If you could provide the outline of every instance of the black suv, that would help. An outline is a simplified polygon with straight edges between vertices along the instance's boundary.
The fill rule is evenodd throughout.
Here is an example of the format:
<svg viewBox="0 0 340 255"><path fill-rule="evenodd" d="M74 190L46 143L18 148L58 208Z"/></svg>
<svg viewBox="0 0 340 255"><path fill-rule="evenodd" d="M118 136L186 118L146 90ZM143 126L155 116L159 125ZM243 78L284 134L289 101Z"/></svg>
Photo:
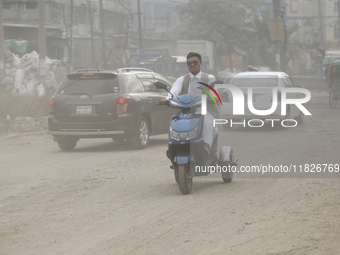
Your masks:
<svg viewBox="0 0 340 255"><path fill-rule="evenodd" d="M84 138L101 138L105 137L112 138L115 142L129 141L133 144L135 148L144 149L148 144L150 134L151 135L163 134L168 132L170 117L176 113L176 110L166 107L160 107L156 106L160 100L167 96L167 92L156 88L154 83L159 81L168 85L168 89L171 89L170 82L162 76L147 69L139 68L123 68L114 71L98 70L78 70L74 73L67 75L61 83L49 103L50 107L50 114L48 118L49 132L62 150L73 150L78 140Z"/></svg>

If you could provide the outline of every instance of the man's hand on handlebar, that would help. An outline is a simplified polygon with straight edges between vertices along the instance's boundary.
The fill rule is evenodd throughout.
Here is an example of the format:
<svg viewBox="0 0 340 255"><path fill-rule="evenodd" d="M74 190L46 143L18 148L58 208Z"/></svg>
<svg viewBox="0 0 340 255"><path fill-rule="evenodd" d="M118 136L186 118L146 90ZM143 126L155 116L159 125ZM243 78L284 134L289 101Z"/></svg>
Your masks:
<svg viewBox="0 0 340 255"><path fill-rule="evenodd" d="M169 103L168 104L169 100L167 99L161 99L159 102L159 104L164 105L168 105Z"/></svg>

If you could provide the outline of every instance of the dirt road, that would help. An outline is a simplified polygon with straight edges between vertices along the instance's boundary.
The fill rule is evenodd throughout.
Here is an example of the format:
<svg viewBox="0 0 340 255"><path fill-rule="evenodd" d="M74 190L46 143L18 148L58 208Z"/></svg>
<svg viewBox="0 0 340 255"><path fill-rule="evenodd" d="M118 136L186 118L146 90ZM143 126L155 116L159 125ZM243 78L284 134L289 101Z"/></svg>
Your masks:
<svg viewBox="0 0 340 255"><path fill-rule="evenodd" d="M206 254L265 254L269 255L298 254L340 254L340 209L339 174L332 173L326 177L322 174L312 176L309 172L283 179L275 175L259 175L253 178L236 173L232 183L226 184L219 178L195 178L192 193L185 196L181 194L169 168L169 162L165 155L167 135L153 137L148 148L141 151L134 151L114 143L110 139L81 140L73 152L62 152L46 132L17 134L7 133L0 136L0 255L42 254ZM325 89L313 90L313 99L307 106L313 116L307 117L300 127L284 129L236 129L230 132L220 130L220 142L232 146L241 166L258 166L262 164L282 165L327 164L339 164L340 136L340 109L331 110L328 104Z"/></svg>

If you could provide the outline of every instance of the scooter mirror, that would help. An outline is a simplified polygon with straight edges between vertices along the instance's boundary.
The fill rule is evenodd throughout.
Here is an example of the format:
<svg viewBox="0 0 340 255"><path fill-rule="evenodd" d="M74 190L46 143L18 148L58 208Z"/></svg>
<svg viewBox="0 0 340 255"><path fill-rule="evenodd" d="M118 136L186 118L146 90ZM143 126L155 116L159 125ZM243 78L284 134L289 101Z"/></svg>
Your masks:
<svg viewBox="0 0 340 255"><path fill-rule="evenodd" d="M167 86L167 85L161 82L158 81L153 84L159 89L163 89L167 91L168 91Z"/></svg>
<svg viewBox="0 0 340 255"><path fill-rule="evenodd" d="M209 85L212 87L215 87L215 84L223 84L223 82L219 80L217 80L213 82Z"/></svg>
<svg viewBox="0 0 340 255"><path fill-rule="evenodd" d="M153 84L157 87L155 88L162 89L163 89L170 93L173 98L173 94L168 90L168 86L165 84L159 81L158 81Z"/></svg>

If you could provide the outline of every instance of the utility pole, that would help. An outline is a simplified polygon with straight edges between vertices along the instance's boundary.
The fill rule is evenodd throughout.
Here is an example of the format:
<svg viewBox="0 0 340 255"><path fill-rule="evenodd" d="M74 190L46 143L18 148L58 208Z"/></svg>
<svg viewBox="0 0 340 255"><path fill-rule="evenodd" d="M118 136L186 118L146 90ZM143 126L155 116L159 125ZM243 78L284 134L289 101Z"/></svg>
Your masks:
<svg viewBox="0 0 340 255"><path fill-rule="evenodd" d="M323 16L322 5L321 0L318 0L319 19L320 35L320 47L323 48L325 47L325 43L323 23Z"/></svg>
<svg viewBox="0 0 340 255"><path fill-rule="evenodd" d="M340 46L340 0L337 0L337 4L338 18L337 25L338 23L338 32L339 40L339 44L338 49Z"/></svg>
<svg viewBox="0 0 340 255"><path fill-rule="evenodd" d="M141 18L140 4L140 0L137 0L138 2L137 1L138 5L138 19L139 35L139 48L141 49L143 48L142 33Z"/></svg>
<svg viewBox="0 0 340 255"><path fill-rule="evenodd" d="M91 0L87 0L87 4L89 15L90 28L91 38L91 43L92 57L92 61L94 67L95 65L95 58L94 43L93 26L92 14L91 5Z"/></svg>
<svg viewBox="0 0 340 255"><path fill-rule="evenodd" d="M105 68L106 68L107 61L106 60L106 49L105 38L104 21L104 15L103 4L102 0L99 1L100 5L100 18L101 36L102 46L101 57L104 69Z"/></svg>
<svg viewBox="0 0 340 255"><path fill-rule="evenodd" d="M70 0L70 31L70 54L69 58L71 73L73 70L73 20L74 12L73 14L74 8L74 0Z"/></svg>
<svg viewBox="0 0 340 255"><path fill-rule="evenodd" d="M281 62L280 58L279 41L277 40L275 40L275 55L276 71L280 71L280 62ZM278 12L280 5L280 0L272 0L273 5L273 9L274 17L276 20L278 16Z"/></svg>
<svg viewBox="0 0 340 255"><path fill-rule="evenodd" d="M39 0L39 37L38 35L39 41L39 79L41 84L45 84L46 70L46 40L45 21L45 0Z"/></svg>
<svg viewBox="0 0 340 255"><path fill-rule="evenodd" d="M279 12L280 16L282 17L284 29L284 40L281 52L281 58L280 56L281 62L281 71L286 72L287 72L288 63L287 54L287 47L288 41L286 25L285 14L285 7L282 7L280 11Z"/></svg>
<svg viewBox="0 0 340 255"><path fill-rule="evenodd" d="M4 36L3 19L3 14L2 0L0 0L0 83L5 77L5 68L4 51Z"/></svg>

